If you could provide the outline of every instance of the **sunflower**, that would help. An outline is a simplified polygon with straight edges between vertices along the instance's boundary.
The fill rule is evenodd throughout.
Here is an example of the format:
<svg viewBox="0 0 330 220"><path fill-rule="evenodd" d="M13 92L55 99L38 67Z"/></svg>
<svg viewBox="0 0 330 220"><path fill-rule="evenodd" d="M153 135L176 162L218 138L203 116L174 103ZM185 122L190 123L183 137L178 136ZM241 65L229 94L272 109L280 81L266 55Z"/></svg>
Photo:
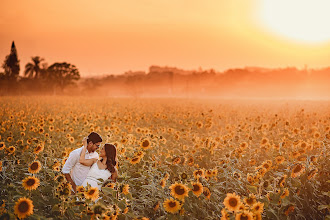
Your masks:
<svg viewBox="0 0 330 220"><path fill-rule="evenodd" d="M264 137L263 139L262 137L261 144L262 146L263 144L263 146L269 143L269 140L268 139Z"/></svg>
<svg viewBox="0 0 330 220"><path fill-rule="evenodd" d="M113 189L114 189L116 185L115 183L110 182L105 186Z"/></svg>
<svg viewBox="0 0 330 220"><path fill-rule="evenodd" d="M203 188L203 193L206 198L206 199L210 199L211 193L209 189L210 188L204 187Z"/></svg>
<svg viewBox="0 0 330 220"><path fill-rule="evenodd" d="M223 203L228 210L231 211L235 211L235 212L239 210L240 204L241 206L240 196L239 196L234 193L227 193L227 194L226 198L225 198Z"/></svg>
<svg viewBox="0 0 330 220"><path fill-rule="evenodd" d="M252 206L252 208L253 212L257 212L262 213L264 208L264 203L258 202L256 203Z"/></svg>
<svg viewBox="0 0 330 220"><path fill-rule="evenodd" d="M288 196L289 195L289 191L286 187L286 189L283 190L285 191L281 194L280 198L281 196L281 200L282 199Z"/></svg>
<svg viewBox="0 0 330 220"><path fill-rule="evenodd" d="M77 186L76 190L77 190L78 193L84 193L85 191L85 190L84 186Z"/></svg>
<svg viewBox="0 0 330 220"><path fill-rule="evenodd" d="M165 187L166 183L166 179L164 178L160 181L159 185L163 188Z"/></svg>
<svg viewBox="0 0 330 220"><path fill-rule="evenodd" d="M144 150L145 148L145 150L150 148L151 144L149 140L150 139L143 139L145 140L141 141L140 145Z"/></svg>
<svg viewBox="0 0 330 220"><path fill-rule="evenodd" d="M90 187L90 189L84 193L86 199L90 199L94 201L99 197L99 191L97 187Z"/></svg>
<svg viewBox="0 0 330 220"><path fill-rule="evenodd" d="M199 170L195 170L193 173L194 177L197 179L200 177L204 177L204 170L202 169L197 169Z"/></svg>
<svg viewBox="0 0 330 220"><path fill-rule="evenodd" d="M172 199L166 199L163 203L164 209L168 212L172 213L173 214L177 212L181 209L181 205L180 202L171 198Z"/></svg>
<svg viewBox="0 0 330 220"><path fill-rule="evenodd" d="M261 175L259 176L264 176L266 174L267 170L266 168L262 167L260 168L258 168L257 174ZM268 165L268 164L267 163L267 165Z"/></svg>
<svg viewBox="0 0 330 220"><path fill-rule="evenodd" d="M0 142L0 150L2 150L6 147L4 142Z"/></svg>
<svg viewBox="0 0 330 220"><path fill-rule="evenodd" d="M50 125L52 126L49 126L49 131L53 131L54 130L54 126Z"/></svg>
<svg viewBox="0 0 330 220"><path fill-rule="evenodd" d="M213 176L213 174L211 170L206 170L205 175L208 179L209 178Z"/></svg>
<svg viewBox="0 0 330 220"><path fill-rule="evenodd" d="M31 163L28 169L29 172L33 174L38 173L40 171L41 167L41 163L39 161L35 161Z"/></svg>
<svg viewBox="0 0 330 220"><path fill-rule="evenodd" d="M8 150L9 154L13 154L15 152L16 148L14 146L10 146L7 150Z"/></svg>
<svg viewBox="0 0 330 220"><path fill-rule="evenodd" d="M268 172L270 170L271 166L268 162L263 162L261 166L267 170Z"/></svg>
<svg viewBox="0 0 330 220"><path fill-rule="evenodd" d="M244 203L251 207L253 207L251 206L257 202L256 200L256 196L254 194L250 194L249 197L243 199Z"/></svg>
<svg viewBox="0 0 330 220"><path fill-rule="evenodd" d="M176 184L172 184L169 188L171 189L171 195L180 200L184 200L185 197L189 195L188 194L189 188L188 189L185 185L178 183L174 183Z"/></svg>
<svg viewBox="0 0 330 220"><path fill-rule="evenodd" d="M228 213L224 207L221 211L221 219L219 220L230 220L230 218Z"/></svg>
<svg viewBox="0 0 330 220"><path fill-rule="evenodd" d="M284 212L287 217L291 212L295 211L294 210L294 206L292 205L291 205L285 210L287 211Z"/></svg>
<svg viewBox="0 0 330 220"><path fill-rule="evenodd" d="M129 185L127 184L125 184L122 189L122 193L125 195L127 195L129 192Z"/></svg>
<svg viewBox="0 0 330 220"><path fill-rule="evenodd" d="M284 184L287 177L287 175L285 175L281 177L278 183L279 188L280 187L284 187Z"/></svg>
<svg viewBox="0 0 330 220"><path fill-rule="evenodd" d="M14 212L17 216L19 219L23 219L32 214L33 214L33 204L32 200L28 199L29 198L22 197L15 203Z"/></svg>
<svg viewBox="0 0 330 220"><path fill-rule="evenodd" d="M13 137L9 136L7 139L8 142L12 142L13 141Z"/></svg>
<svg viewBox="0 0 330 220"><path fill-rule="evenodd" d="M248 211L244 211L238 214L236 214L235 219L236 220L253 220L253 213L252 213Z"/></svg>
<svg viewBox="0 0 330 220"><path fill-rule="evenodd" d="M293 168L291 173L291 177L294 178L299 176L304 172L305 168L303 165L298 163L299 164L296 164Z"/></svg>
<svg viewBox="0 0 330 220"><path fill-rule="evenodd" d="M38 154L44 150L44 146L42 145L37 145L34 150L34 153L37 154Z"/></svg>
<svg viewBox="0 0 330 220"><path fill-rule="evenodd" d="M188 156L187 162L188 166L193 166L194 164L194 159L191 155L189 158Z"/></svg>
<svg viewBox="0 0 330 220"><path fill-rule="evenodd" d="M133 165L139 163L141 160L141 158L136 156L137 157L134 157L130 159L130 163Z"/></svg>
<svg viewBox="0 0 330 220"><path fill-rule="evenodd" d="M192 182L192 189L191 189L194 194L198 197L203 193L203 185L201 183L197 182Z"/></svg>
<svg viewBox="0 0 330 220"><path fill-rule="evenodd" d="M70 136L72 137L69 137L68 139L70 143L74 143L75 140L74 137Z"/></svg>
<svg viewBox="0 0 330 220"><path fill-rule="evenodd" d="M253 212L254 218L256 220L262 220L262 216L261 213L257 212L255 212L254 214Z"/></svg>
<svg viewBox="0 0 330 220"><path fill-rule="evenodd" d="M280 155L276 157L275 160L277 164L282 164L285 160L286 159L282 156Z"/></svg>
<svg viewBox="0 0 330 220"><path fill-rule="evenodd" d="M25 177L27 178L23 179L22 184L26 191L27 190L34 190L40 185L40 181L39 179L32 176L28 176L30 177Z"/></svg>

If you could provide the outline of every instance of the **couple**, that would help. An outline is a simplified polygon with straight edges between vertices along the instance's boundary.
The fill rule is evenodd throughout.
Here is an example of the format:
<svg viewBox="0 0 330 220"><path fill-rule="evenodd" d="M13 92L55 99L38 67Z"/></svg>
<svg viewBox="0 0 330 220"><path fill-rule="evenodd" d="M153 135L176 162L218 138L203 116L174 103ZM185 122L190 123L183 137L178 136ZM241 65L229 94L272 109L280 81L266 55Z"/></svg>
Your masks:
<svg viewBox="0 0 330 220"><path fill-rule="evenodd" d="M102 184L98 179L103 179L103 182L110 178L114 183L118 177L118 173L116 168L117 160L116 155L117 157L116 147L111 144L105 144L100 150L100 155L95 151L100 147L102 140L101 136L94 132L93 132L83 139L83 146L71 152L68 158L63 167L62 172L66 178L68 182L70 182L72 186L72 190L76 193L77 187L81 185L85 187L87 186L87 183L93 187L97 187L100 191Z"/></svg>

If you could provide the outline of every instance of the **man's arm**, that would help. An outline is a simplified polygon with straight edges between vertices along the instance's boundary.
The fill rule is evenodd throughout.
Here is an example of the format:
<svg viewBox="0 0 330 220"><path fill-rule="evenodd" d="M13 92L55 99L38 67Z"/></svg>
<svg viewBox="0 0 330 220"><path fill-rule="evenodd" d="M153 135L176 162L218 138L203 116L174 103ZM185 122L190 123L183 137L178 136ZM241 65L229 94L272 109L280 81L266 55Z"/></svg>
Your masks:
<svg viewBox="0 0 330 220"><path fill-rule="evenodd" d="M76 189L76 185L72 179L70 174L69 173L65 173L64 175L67 180L72 186L73 192L71 193L75 194L77 190Z"/></svg>
<svg viewBox="0 0 330 220"><path fill-rule="evenodd" d="M72 179L70 173L72 169L78 161L79 155L77 155L73 152L71 152L68 159L67 159L65 164L64 165L62 169L62 173L63 173L67 181L72 185L72 188L75 194L76 191L76 185L74 181Z"/></svg>

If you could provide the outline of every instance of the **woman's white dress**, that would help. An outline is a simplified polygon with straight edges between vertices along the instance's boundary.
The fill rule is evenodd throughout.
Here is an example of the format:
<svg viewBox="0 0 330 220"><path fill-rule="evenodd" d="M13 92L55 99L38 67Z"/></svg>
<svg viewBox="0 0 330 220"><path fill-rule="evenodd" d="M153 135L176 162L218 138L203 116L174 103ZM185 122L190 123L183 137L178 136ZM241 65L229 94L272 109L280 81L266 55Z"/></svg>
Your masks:
<svg viewBox="0 0 330 220"><path fill-rule="evenodd" d="M103 181L106 181L110 176L111 178L111 172L107 169L99 169L97 162L95 162L91 167L89 171L85 180L83 181L82 186L86 187L87 185L87 183L91 185L91 187L96 187L100 190L103 183L104 182L101 182L97 179L103 179Z"/></svg>

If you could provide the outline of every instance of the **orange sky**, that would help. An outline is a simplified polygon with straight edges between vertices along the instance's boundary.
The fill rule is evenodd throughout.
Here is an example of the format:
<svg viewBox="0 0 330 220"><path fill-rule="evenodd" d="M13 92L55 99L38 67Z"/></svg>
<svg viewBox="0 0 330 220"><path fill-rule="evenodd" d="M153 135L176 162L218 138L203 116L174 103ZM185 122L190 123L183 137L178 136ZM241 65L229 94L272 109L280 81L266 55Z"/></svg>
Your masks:
<svg viewBox="0 0 330 220"><path fill-rule="evenodd" d="M220 71L230 68L250 66L273 67L295 66L302 69L306 63L311 68L318 68L330 66L330 40L319 44L306 44L299 42L290 41L271 32L261 25L258 17L260 0L206 0L123 0L119 1L109 0L58 0L54 1L36 0L12 0L10 1L1 1L0 26L0 62L2 63L5 57L10 51L11 41L15 41L21 66L21 75L25 65L31 57L37 55L43 57L50 65L54 62L69 62L77 66L82 76L90 75L119 74L129 70L138 71L147 71L150 65L173 66L189 70L201 68L206 69L213 68Z"/></svg>

